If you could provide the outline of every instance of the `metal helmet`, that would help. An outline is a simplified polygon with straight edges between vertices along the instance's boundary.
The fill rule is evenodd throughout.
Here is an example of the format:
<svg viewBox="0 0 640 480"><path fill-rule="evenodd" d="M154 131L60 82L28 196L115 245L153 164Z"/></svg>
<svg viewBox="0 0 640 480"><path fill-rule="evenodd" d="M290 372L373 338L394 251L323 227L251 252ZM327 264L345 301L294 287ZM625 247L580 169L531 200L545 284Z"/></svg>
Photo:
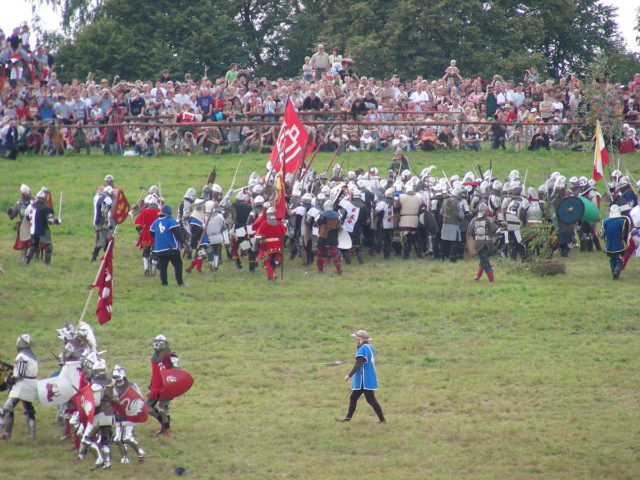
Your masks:
<svg viewBox="0 0 640 480"><path fill-rule="evenodd" d="M492 184L492 189L498 191L498 192L502 190L503 184L498 180L494 180Z"/></svg>
<svg viewBox="0 0 640 480"><path fill-rule="evenodd" d="M464 190L462 189L464 188L457 186L459 187L454 188L452 192L453 197L462 198Z"/></svg>
<svg viewBox="0 0 640 480"><path fill-rule="evenodd" d="M622 216L621 215L620 207L618 205L612 204L609 211L609 217L613 218L618 217Z"/></svg>
<svg viewBox="0 0 640 480"><path fill-rule="evenodd" d="M577 176L572 176L569 180L569 184L573 187L577 187L579 183L579 180Z"/></svg>
<svg viewBox="0 0 640 480"><path fill-rule="evenodd" d="M37 192L36 197L37 200L44 200L46 197L46 192L42 190L41 190Z"/></svg>
<svg viewBox="0 0 640 480"><path fill-rule="evenodd" d="M618 169L614 170L613 171L611 174L612 177L617 179L618 178L622 176L622 172Z"/></svg>
<svg viewBox="0 0 640 480"><path fill-rule="evenodd" d="M327 197L325 194L321 193L319 193L316 198L316 204L319 205L324 205L322 204L326 201Z"/></svg>
<svg viewBox="0 0 640 480"><path fill-rule="evenodd" d="M554 171L550 176L550 178L554 180L554 183L556 179L561 176L560 172L556 171Z"/></svg>
<svg viewBox="0 0 640 480"><path fill-rule="evenodd" d="M212 191L211 186L207 184L202 187L201 194L202 197L205 198L210 196Z"/></svg>
<svg viewBox="0 0 640 480"><path fill-rule="evenodd" d="M275 207L269 207L266 212L266 216L267 220L276 220L276 211Z"/></svg>
<svg viewBox="0 0 640 480"><path fill-rule="evenodd" d="M587 183L588 183L589 187L594 188L596 187L596 181L593 179L589 179Z"/></svg>
<svg viewBox="0 0 640 480"><path fill-rule="evenodd" d="M410 170L406 169L401 172L401 177L406 180L410 179L411 178L411 174Z"/></svg>
<svg viewBox="0 0 640 480"><path fill-rule="evenodd" d="M211 188L211 189L213 193L217 193L221 194L222 192L222 187L218 184L214 184Z"/></svg>
<svg viewBox="0 0 640 480"><path fill-rule="evenodd" d="M264 204L265 200L261 195L259 195L255 197L253 201L254 206L259 206Z"/></svg>
<svg viewBox="0 0 640 480"><path fill-rule="evenodd" d="M533 186L529 187L527 192L528 196L528 199L532 201L537 201L539 198L538 192Z"/></svg>
<svg viewBox="0 0 640 480"><path fill-rule="evenodd" d="M460 176L456 174L455 174L451 176L449 180L452 184L457 181L460 181Z"/></svg>
<svg viewBox="0 0 640 480"><path fill-rule="evenodd" d="M152 346L155 351L160 351L168 349L168 342L165 336L161 334L159 334L154 338L152 342Z"/></svg>
<svg viewBox="0 0 640 480"><path fill-rule="evenodd" d="M548 193L548 187L546 183L542 183L538 189L538 192L539 198L542 197L546 196Z"/></svg>
<svg viewBox="0 0 640 480"><path fill-rule="evenodd" d="M331 200L327 200L324 204L323 207L324 211L329 211L333 210L333 203Z"/></svg>
<svg viewBox="0 0 640 480"><path fill-rule="evenodd" d="M107 174L104 179L104 183L108 185L113 186L114 182L114 178L111 174Z"/></svg>
<svg viewBox="0 0 640 480"><path fill-rule="evenodd" d="M123 367L119 365L115 365L112 372L112 376L113 380L117 383L122 383L126 377L126 371Z"/></svg>
<svg viewBox="0 0 640 480"><path fill-rule="evenodd" d="M329 196L331 191L330 187L327 185L325 185L321 188L320 193L321 193L325 195L325 196Z"/></svg>
<svg viewBox="0 0 640 480"><path fill-rule="evenodd" d="M475 181L475 177L473 173L474 172L469 171L467 172L466 172L463 178L463 183L473 182Z"/></svg>
<svg viewBox="0 0 640 480"><path fill-rule="evenodd" d="M413 184L414 183L408 182L404 187L404 189L405 193L410 194L415 193L415 188Z"/></svg>
<svg viewBox="0 0 640 480"><path fill-rule="evenodd" d="M31 190L29 186L25 184L22 184L20 188L21 195L22 194L31 194Z"/></svg>
<svg viewBox="0 0 640 480"><path fill-rule="evenodd" d="M588 185L588 181L587 177L581 176L579 179L578 183L579 187L584 188L586 188Z"/></svg>
<svg viewBox="0 0 640 480"><path fill-rule="evenodd" d="M502 186L502 193L508 193L511 189L511 185L509 182L505 182Z"/></svg>
<svg viewBox="0 0 640 480"><path fill-rule="evenodd" d="M247 198L247 197L244 192L240 191L241 192L238 192L235 198L235 201L238 202L246 202Z"/></svg>
<svg viewBox="0 0 640 480"><path fill-rule="evenodd" d="M511 183L510 194L513 195L521 195L522 191L522 187L521 185L517 183L513 183L512 185Z"/></svg>
<svg viewBox="0 0 640 480"><path fill-rule="evenodd" d="M195 188L191 187L187 189L185 193L184 198L188 199L192 201L195 200L196 196L196 192Z"/></svg>
<svg viewBox="0 0 640 480"><path fill-rule="evenodd" d="M355 181L357 177L355 172L353 171L348 171L347 174L347 180L351 181Z"/></svg>
<svg viewBox="0 0 640 480"><path fill-rule="evenodd" d="M303 204L311 204L313 197L311 193L306 193L302 196L301 200Z"/></svg>
<svg viewBox="0 0 640 480"><path fill-rule="evenodd" d="M73 324L69 323L67 323L63 328L59 329L56 330L58 335L57 335L59 339L65 342L69 342L72 341L75 335L75 328Z"/></svg>
<svg viewBox="0 0 640 480"><path fill-rule="evenodd" d="M98 358L91 366L91 373L93 378L102 377L106 376L107 374L107 365L105 360L104 359L100 359Z"/></svg>
<svg viewBox="0 0 640 480"><path fill-rule="evenodd" d="M334 177L338 177L341 176L342 170L342 168L340 164L336 164L333 169L333 175Z"/></svg>
<svg viewBox="0 0 640 480"><path fill-rule="evenodd" d="M520 174L519 171L514 169L510 172L508 177L511 182L520 178Z"/></svg>
<svg viewBox="0 0 640 480"><path fill-rule="evenodd" d="M157 208L159 204L158 199L156 195L151 194L146 197L145 198L144 203L148 205L149 208Z"/></svg>
<svg viewBox="0 0 640 480"><path fill-rule="evenodd" d="M148 189L149 194L155 195L159 195L159 190L158 186L154 185L153 184L150 188L149 186L149 191Z"/></svg>
<svg viewBox="0 0 640 480"><path fill-rule="evenodd" d="M566 185L564 177L560 176L555 181L553 188L555 190L564 189Z"/></svg>
<svg viewBox="0 0 640 480"><path fill-rule="evenodd" d="M19 350L24 349L31 348L32 344L32 339L30 334L28 333L24 333L17 338L16 345L16 349Z"/></svg>
<svg viewBox="0 0 640 480"><path fill-rule="evenodd" d="M481 218L485 216L486 215L488 210L488 206L484 203L481 203L478 205L477 216Z"/></svg>
<svg viewBox="0 0 640 480"><path fill-rule="evenodd" d="M626 176L622 176L621 178L620 176L618 183L619 187L626 186L630 184L630 181L628 177Z"/></svg>
<svg viewBox="0 0 640 480"><path fill-rule="evenodd" d="M264 191L264 187L262 185L258 184L254 186L253 187L252 191L253 195L262 195Z"/></svg>
<svg viewBox="0 0 640 480"><path fill-rule="evenodd" d="M387 188L384 193L384 197L387 198L393 198L395 193L393 188Z"/></svg>
<svg viewBox="0 0 640 480"><path fill-rule="evenodd" d="M485 194L483 193L487 193L489 189L489 182L485 180L483 180L480 184L479 188L479 192Z"/></svg>

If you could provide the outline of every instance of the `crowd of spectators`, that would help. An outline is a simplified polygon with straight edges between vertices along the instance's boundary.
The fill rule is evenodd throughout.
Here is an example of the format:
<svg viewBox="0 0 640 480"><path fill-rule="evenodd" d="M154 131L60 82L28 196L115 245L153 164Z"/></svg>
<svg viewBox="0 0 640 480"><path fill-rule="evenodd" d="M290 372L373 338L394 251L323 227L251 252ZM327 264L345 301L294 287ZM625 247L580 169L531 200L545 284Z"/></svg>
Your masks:
<svg viewBox="0 0 640 480"><path fill-rule="evenodd" d="M189 73L176 78L167 70L155 81L95 78L90 72L84 82L77 79L63 85L56 76L54 58L46 47L30 48L28 26L22 25L7 38L0 30L0 154L14 156L19 150L45 155L62 154L66 151L91 151L91 147L100 148L107 154L154 155L162 151L187 155L224 153L269 152L279 131L277 125L241 125L245 121L277 122L288 97L306 121L315 143L324 151L470 149L520 149L580 148L580 142L587 140L578 123L585 110L583 83L575 76L542 80L535 67L526 70L520 79L507 79L495 74L491 79L465 77L452 59L441 78L429 80L420 77L410 80L393 75L382 80L355 74L353 60L335 48L328 55L321 44L312 56L306 57L297 78L257 78L233 63L224 77L210 79L205 75L196 81ZM640 73L626 84L603 84L603 88L615 89L618 100L614 107L624 125L624 137L618 141L621 153L640 149L640 132L635 129L640 115ZM188 125L195 122L215 122L208 126ZM380 122L398 122L394 125L379 125Z"/></svg>

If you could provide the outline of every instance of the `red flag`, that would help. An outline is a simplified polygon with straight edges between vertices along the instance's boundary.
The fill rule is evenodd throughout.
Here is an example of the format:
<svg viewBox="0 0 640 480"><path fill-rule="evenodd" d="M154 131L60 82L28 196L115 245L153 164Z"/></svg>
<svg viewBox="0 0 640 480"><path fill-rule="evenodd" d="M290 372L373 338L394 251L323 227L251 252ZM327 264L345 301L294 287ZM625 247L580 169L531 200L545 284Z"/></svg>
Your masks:
<svg viewBox="0 0 640 480"><path fill-rule="evenodd" d="M608 154L606 148L599 119L596 121L595 140L594 158L593 167L592 178L597 181L603 178L604 168L609 162Z"/></svg>
<svg viewBox="0 0 640 480"><path fill-rule="evenodd" d="M99 324L103 325L111 319L113 295L113 239L110 239L106 253L103 258L97 278L96 284L91 287L98 287L98 301L96 307L96 313Z"/></svg>
<svg viewBox="0 0 640 480"><path fill-rule="evenodd" d="M119 405L113 404L114 410L120 414L124 418L129 421L137 423L145 423L148 417L148 408L145 401L139 393L133 387L128 387L123 394L119 395Z"/></svg>
<svg viewBox="0 0 640 480"><path fill-rule="evenodd" d="M114 188L115 206L114 210L113 217L117 224L123 223L126 219L130 210L130 205L123 192L121 188Z"/></svg>
<svg viewBox="0 0 640 480"><path fill-rule="evenodd" d="M281 171L281 159L284 159L284 173L292 173L296 172L307 154L308 133L299 118L290 99L287 99L284 118L278 137L271 153L270 162L273 169L277 171Z"/></svg>
<svg viewBox="0 0 640 480"><path fill-rule="evenodd" d="M276 218L280 220L285 219L287 211L286 194L285 175L284 168L281 168L278 173L275 183L276 195L275 205L276 213Z"/></svg>
<svg viewBox="0 0 640 480"><path fill-rule="evenodd" d="M91 388L91 384L89 383L71 398L73 404L80 413L81 420L86 423L92 423L95 412L95 402Z"/></svg>

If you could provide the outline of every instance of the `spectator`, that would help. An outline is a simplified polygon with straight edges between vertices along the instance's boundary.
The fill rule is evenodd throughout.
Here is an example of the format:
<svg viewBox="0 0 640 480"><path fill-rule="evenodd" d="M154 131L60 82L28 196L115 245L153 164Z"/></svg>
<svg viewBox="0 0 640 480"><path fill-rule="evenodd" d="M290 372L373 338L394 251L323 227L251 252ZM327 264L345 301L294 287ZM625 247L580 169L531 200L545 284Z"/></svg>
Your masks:
<svg viewBox="0 0 640 480"><path fill-rule="evenodd" d="M331 68L332 64L328 54L324 50L324 44L318 44L316 54L315 52L311 58L310 63L315 73L315 80L319 82L322 78L322 74L327 72Z"/></svg>
<svg viewBox="0 0 640 480"><path fill-rule="evenodd" d="M528 149L532 151L539 150L537 149L544 148L550 151L550 147L551 137L547 133L544 126L539 126L536 132L532 137L530 145Z"/></svg>
<svg viewBox="0 0 640 480"><path fill-rule="evenodd" d="M462 141L465 149L480 151L481 149L481 139L479 134L472 125L469 125L464 133L463 131Z"/></svg>
<svg viewBox="0 0 640 480"><path fill-rule="evenodd" d="M493 136L493 140L491 148L495 150L499 148L506 150L506 135L507 127L504 121L504 117L502 113L498 113L498 116L494 119L490 117L486 120L494 122L491 127L492 134Z"/></svg>

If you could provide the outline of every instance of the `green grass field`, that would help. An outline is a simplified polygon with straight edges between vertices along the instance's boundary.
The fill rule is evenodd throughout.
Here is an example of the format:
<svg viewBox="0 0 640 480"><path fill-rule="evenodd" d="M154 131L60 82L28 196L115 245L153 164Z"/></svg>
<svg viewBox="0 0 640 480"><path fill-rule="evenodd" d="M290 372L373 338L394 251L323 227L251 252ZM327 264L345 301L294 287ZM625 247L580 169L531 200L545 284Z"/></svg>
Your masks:
<svg viewBox="0 0 640 480"><path fill-rule="evenodd" d="M115 252L114 314L111 323L94 328L110 368L116 363L124 366L145 391L150 375L151 339L163 332L196 382L192 390L172 403L172 436L167 440L153 437L157 424L153 419L138 428L138 436L149 457L143 465L121 465L115 452L113 470L88 474L92 461L76 462L69 442L60 442L53 409L37 408L38 439L25 441L26 425L18 410L13 438L0 444L0 479L64 479L87 478L151 479L172 476L174 467L183 466L191 479L341 479L367 476L376 479L636 479L640 477L639 350L640 262L633 258L618 283L612 281L605 254L571 252L566 275L540 278L514 267L511 262L493 259L496 283L472 282L478 260L471 257L460 263L366 259L366 264L347 266L341 278L329 268L323 277L296 261L286 262L283 282L267 283L262 269L254 276L225 260L218 273L185 274L187 288L161 287L158 277L145 279L131 219L119 227ZM53 193L56 210L59 192L64 194L63 226L53 227L54 255L50 268L37 261L25 268L11 246L15 235L6 216L0 224L0 261L6 271L0 278L0 359L12 362L16 336L26 331L32 332L42 378L58 368L47 349L60 350L54 329L78 320L98 267L89 262L93 242L91 199L106 173L111 173L133 203L143 187L159 183L167 203L175 207L189 185L199 190L215 162L223 190L229 187L239 156L134 158L69 156L53 158L20 157L18 161L0 160L0 206L4 210L18 198L20 183L28 183L34 191L45 184ZM469 152L412 153L409 157L417 171L432 163L449 175L487 166L491 157L496 175L501 179L515 167L537 186L554 169L569 175L590 175L592 159L588 152ZM356 346L349 334L357 328L366 328L375 340L380 388L377 394L389 423L380 425L363 397L351 424L337 424L332 418L345 414L350 386L342 380L351 367ZM387 168L389 153L340 156L345 168L376 166ZM252 170L263 172L266 156L244 155L238 172L244 180ZM625 158L635 176L640 177L639 154ZM316 168L324 169L331 156L318 155ZM94 300L87 319L95 325Z"/></svg>

